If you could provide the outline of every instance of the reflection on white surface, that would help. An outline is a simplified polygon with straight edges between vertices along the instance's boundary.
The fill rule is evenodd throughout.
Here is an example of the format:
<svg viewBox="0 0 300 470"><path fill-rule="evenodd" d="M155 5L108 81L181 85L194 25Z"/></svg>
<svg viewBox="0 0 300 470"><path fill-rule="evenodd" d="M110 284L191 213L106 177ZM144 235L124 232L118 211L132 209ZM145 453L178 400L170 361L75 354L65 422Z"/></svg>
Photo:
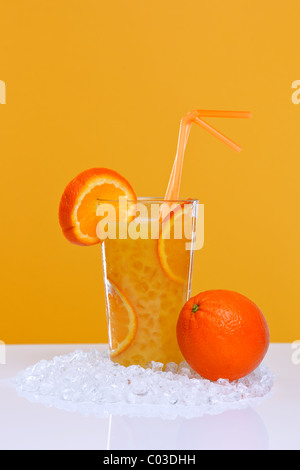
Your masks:
<svg viewBox="0 0 300 470"><path fill-rule="evenodd" d="M183 362L176 372L156 370L156 362L151 369L145 369L135 366L125 368L111 362L106 352L99 353L96 349L85 351L78 349L67 354L55 356L50 360L42 360L20 372L13 381L19 395L31 402L70 412L75 412L87 417L104 418L107 423L107 450L150 450L168 450L185 449L189 450L214 449L264 449L268 447L268 438L264 423L252 408L271 396L274 377L265 365L261 365L250 375L237 381L220 380L216 382L211 382L198 376ZM135 383L147 385L147 391L140 396L140 387L134 388Z"/></svg>
<svg viewBox="0 0 300 470"><path fill-rule="evenodd" d="M233 409L228 407L227 411L213 410L214 413L196 414L195 407L181 407L180 413L176 415L174 407L172 414L165 409L156 405L151 407L140 405L109 404L101 405L86 403L77 403L60 400L54 397L42 397L33 393L18 392L18 394L30 402L43 404L48 408L52 407L69 412L76 412L83 416L98 418L100 424L106 417L107 425L107 450L177 450L252 449L263 450L268 448L268 434L262 420L252 407Z"/></svg>
<svg viewBox="0 0 300 470"><path fill-rule="evenodd" d="M179 417L174 420L166 420L159 418L142 418L110 415L107 450L166 450L237 450L264 450L268 448L268 435L263 421L252 408L243 410L232 410L216 415L205 415L201 417L189 419Z"/></svg>
<svg viewBox="0 0 300 470"><path fill-rule="evenodd" d="M216 414L233 409L242 409L256 405L263 399L270 395L274 381L274 375L264 364L260 364L251 374L234 381L220 379L214 382L205 379L192 370L185 361L178 366L170 362L163 371L163 364L152 362L147 369L136 365L125 367L112 362L107 351L100 352L94 348L87 352L79 349L65 355L55 356L50 360L42 360L24 370L20 371L15 380L18 393L31 401L71 411L79 411L85 415L93 414L99 416L106 416L110 413L116 415L159 417L173 419L179 416L186 418L194 418L207 414Z"/></svg>
<svg viewBox="0 0 300 470"><path fill-rule="evenodd" d="M242 410L229 410L217 415L206 415L185 419L181 416L167 422L159 416L148 418L141 416L124 416L125 410L121 408L122 416L113 415L109 420L109 409L104 417L99 417L94 414L87 415L75 410L68 410L47 404L33 403L19 396L10 378L16 376L18 372L41 359L50 360L54 355L68 353L79 347L89 351L92 345L7 345L7 363L0 366L0 449L35 449L63 450L82 449L88 450L113 449L163 449L167 450L186 449L237 449L244 448L280 450L299 450L300 444L300 365L295 365L291 357L293 350L290 344L276 344L272 343L266 358L266 366L275 373L276 379L272 395L253 409L253 404ZM111 403L113 410L117 411Z"/></svg>
<svg viewBox="0 0 300 470"><path fill-rule="evenodd" d="M264 422L258 413L252 407L240 410L230 410L219 414L211 415L207 414L202 416L189 419L179 416L174 419L164 419L160 417L131 416L111 414L104 417L98 417L94 414L84 416L79 410L45 406L20 397L15 391L10 380L0 380L0 388L2 392L2 400L0 404L0 413L3 424L2 429L0 424L0 449L77 449L136 450L191 450L252 449L263 450L269 448L269 436ZM13 409L13 414L8 411Z"/></svg>

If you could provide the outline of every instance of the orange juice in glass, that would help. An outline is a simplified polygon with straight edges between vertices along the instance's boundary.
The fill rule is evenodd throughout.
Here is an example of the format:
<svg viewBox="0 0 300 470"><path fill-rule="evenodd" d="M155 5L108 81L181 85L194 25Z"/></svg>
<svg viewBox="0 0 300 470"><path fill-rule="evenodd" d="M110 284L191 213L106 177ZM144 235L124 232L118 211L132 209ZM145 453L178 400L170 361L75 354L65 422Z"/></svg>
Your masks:
<svg viewBox="0 0 300 470"><path fill-rule="evenodd" d="M148 362L155 361L165 364L169 362L179 363L182 359L176 337L176 325L179 314L186 300L190 297L195 237L197 200L189 200L167 201L163 199L139 198L135 204L138 209L133 218L126 222L111 222L114 226L115 236L108 236L102 243L102 255L106 302L106 307L110 353L111 360L125 366L136 364L144 367ZM102 206L104 201L98 201ZM115 207L119 203L114 201Z"/></svg>
<svg viewBox="0 0 300 470"><path fill-rule="evenodd" d="M241 151L241 147L209 124L202 118L251 118L251 113L247 111L205 110L196 109L189 112L181 119L176 153L166 193L164 198L137 198L133 188L125 178L115 171L107 168L92 168L79 174L66 186L60 202L59 211L59 221L64 235L72 243L83 246L89 246L102 242L102 253L106 300L106 308L111 359L125 366L136 364L144 366L149 362L178 362L182 359L176 339L176 325L178 316L186 300L190 297L193 260L195 244L197 200L179 200L180 187L184 155L192 124L195 123L235 151ZM98 227L103 221L107 222L108 237L103 228L98 232ZM106 210L110 213L109 217L104 216ZM123 197L127 200L125 205L121 201Z"/></svg>

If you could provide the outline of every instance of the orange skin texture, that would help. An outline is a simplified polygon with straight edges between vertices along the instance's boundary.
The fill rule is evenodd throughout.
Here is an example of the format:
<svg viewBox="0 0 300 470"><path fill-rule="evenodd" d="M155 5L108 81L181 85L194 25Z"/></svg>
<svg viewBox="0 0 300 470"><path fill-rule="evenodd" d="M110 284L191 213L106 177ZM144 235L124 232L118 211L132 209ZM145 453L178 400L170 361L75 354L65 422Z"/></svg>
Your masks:
<svg viewBox="0 0 300 470"><path fill-rule="evenodd" d="M86 246L100 243L99 238L91 241L80 240L76 232L76 227L75 227L73 210L76 205L78 198L86 189L89 183L98 178L103 176L107 179L107 183L117 181L122 183L127 190L132 199L135 200L136 198L134 191L128 181L115 171L105 168L92 168L82 172L69 182L65 189L60 201L59 210L59 223L66 238L72 243L83 246Z"/></svg>
<svg viewBox="0 0 300 470"><path fill-rule="evenodd" d="M180 349L187 363L201 376L212 381L222 378L230 380L235 380L247 375L257 368L263 359L268 349L270 340L269 329L265 317L259 308L248 298L236 292L225 290L210 290L201 293L188 300L184 306L179 316L177 326L177 338ZM192 310L195 305L199 307L194 313Z"/></svg>

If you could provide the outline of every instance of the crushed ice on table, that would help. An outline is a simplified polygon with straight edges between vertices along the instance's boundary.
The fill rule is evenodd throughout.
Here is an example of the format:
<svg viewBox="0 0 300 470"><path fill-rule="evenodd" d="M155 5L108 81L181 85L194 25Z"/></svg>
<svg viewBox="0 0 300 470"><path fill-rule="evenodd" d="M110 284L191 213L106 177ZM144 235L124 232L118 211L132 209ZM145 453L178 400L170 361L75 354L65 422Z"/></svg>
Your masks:
<svg viewBox="0 0 300 470"><path fill-rule="evenodd" d="M230 382L224 379L212 382L201 377L184 362L178 365L171 362L163 369L163 364L153 361L144 368L136 365L125 367L110 361L108 351L100 352L94 348L89 351L77 350L71 353L55 357L51 360L43 360L19 373L15 380L18 393L31 401L72 411L79 411L86 415L91 414L106 415L110 413L142 416L160 416L171 418L178 416L193 417L200 416L206 413L219 413L229 409L243 408L256 404L270 393L274 382L274 375L262 364L246 377Z"/></svg>

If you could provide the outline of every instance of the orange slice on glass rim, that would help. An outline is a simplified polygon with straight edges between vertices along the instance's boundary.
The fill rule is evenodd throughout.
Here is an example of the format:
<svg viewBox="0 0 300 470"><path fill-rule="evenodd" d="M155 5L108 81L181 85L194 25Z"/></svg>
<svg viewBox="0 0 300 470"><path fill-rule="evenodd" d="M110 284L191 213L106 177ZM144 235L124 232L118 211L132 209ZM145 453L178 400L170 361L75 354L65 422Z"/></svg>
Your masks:
<svg viewBox="0 0 300 470"><path fill-rule="evenodd" d="M160 237L159 235L157 250L161 266L170 279L181 284L186 283L188 279L189 267L189 256L188 256L186 244L191 241L193 226L193 218L190 204L183 204L178 206L164 218L161 224Z"/></svg>
<svg viewBox="0 0 300 470"><path fill-rule="evenodd" d="M136 201L136 196L134 190L126 179L116 172L112 170L104 168L92 168L81 173L77 176L66 186L60 202L59 211L59 220L64 236L71 242L78 245L93 245L101 242L96 232L97 224L101 220L101 216L97 216L97 208L100 200L114 201L119 199L119 197L125 197L130 201ZM116 221L119 221L119 213L116 209Z"/></svg>
<svg viewBox="0 0 300 470"><path fill-rule="evenodd" d="M122 293L118 287L109 280L107 280L107 301L109 314L108 315L108 329L109 335L110 357L113 358L117 356L126 349L132 342L136 334L137 328L137 316L134 309L123 293Z"/></svg>

